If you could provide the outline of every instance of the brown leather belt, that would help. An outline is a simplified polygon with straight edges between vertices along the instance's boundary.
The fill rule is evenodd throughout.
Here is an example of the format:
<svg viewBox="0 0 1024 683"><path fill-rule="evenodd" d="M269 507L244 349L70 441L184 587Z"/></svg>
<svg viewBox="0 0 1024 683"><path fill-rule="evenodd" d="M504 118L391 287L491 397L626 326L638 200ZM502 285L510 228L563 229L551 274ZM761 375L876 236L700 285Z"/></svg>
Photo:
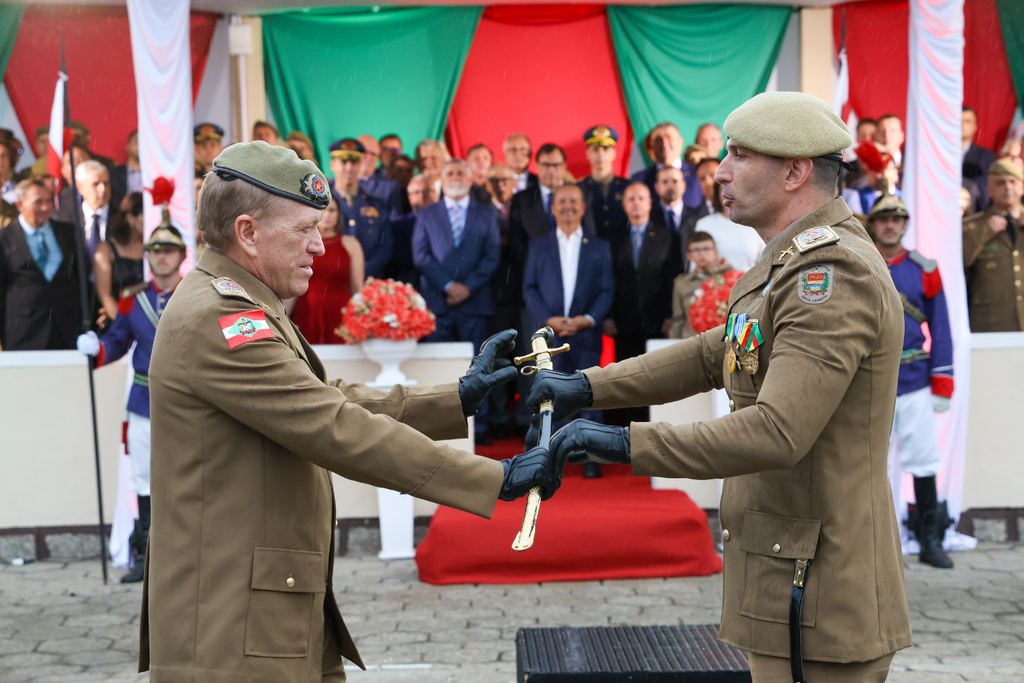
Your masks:
<svg viewBox="0 0 1024 683"><path fill-rule="evenodd" d="M805 683L802 662L802 642L801 619L807 568L810 563L810 559L797 559L796 562L791 597L789 617L790 653L791 670L794 683Z"/></svg>

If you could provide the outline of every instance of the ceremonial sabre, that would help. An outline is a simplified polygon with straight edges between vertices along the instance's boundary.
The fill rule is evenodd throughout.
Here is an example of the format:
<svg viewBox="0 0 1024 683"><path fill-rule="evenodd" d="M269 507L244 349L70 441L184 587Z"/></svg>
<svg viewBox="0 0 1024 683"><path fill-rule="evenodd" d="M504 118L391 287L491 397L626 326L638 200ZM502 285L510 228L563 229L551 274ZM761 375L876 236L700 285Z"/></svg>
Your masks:
<svg viewBox="0 0 1024 683"><path fill-rule="evenodd" d="M552 327L546 326L533 334L531 341L533 352L528 355L514 358L514 364L520 365L533 359L535 365L522 368L522 374L531 375L542 369L552 369L551 356L568 351L570 347L566 344L554 349L549 347L556 341ZM535 485L529 492L522 527L511 546L514 551L524 551L532 548L541 499L541 488ZM537 444L526 444L527 449L537 445L549 449L552 429L553 400L545 400L539 406L540 426L540 435Z"/></svg>

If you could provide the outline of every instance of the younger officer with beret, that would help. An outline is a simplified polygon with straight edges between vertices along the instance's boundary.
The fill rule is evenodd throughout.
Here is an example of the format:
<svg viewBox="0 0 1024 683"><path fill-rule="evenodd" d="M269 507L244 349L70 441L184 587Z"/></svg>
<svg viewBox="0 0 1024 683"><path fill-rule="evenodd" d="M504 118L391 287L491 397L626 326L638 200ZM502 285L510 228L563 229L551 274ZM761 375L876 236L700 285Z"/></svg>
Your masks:
<svg viewBox="0 0 1024 683"><path fill-rule="evenodd" d="M364 252L366 277L385 278L385 268L392 259L394 246L390 221L385 201L368 193L359 183L359 171L365 148L357 139L345 138L336 141L330 145L330 168L334 176L332 189L340 211L340 231L344 234L354 236L359 240Z"/></svg>
<svg viewBox="0 0 1024 683"><path fill-rule="evenodd" d="M903 248L901 241L909 216L906 207L898 197L886 194L879 199L868 214L868 231L888 266L903 306L905 327L892 435L902 470L913 475L918 520L914 532L920 544L920 561L938 568L952 568L953 563L943 550L942 543L948 521L938 501L935 477L942 465L934 413L948 410L953 389L953 348L948 313L941 279L936 262ZM921 327L927 321L931 340L929 352L924 350L925 337Z"/></svg>
<svg viewBox="0 0 1024 683"><path fill-rule="evenodd" d="M987 184L991 204L988 210L965 220L963 230L963 251L967 290L971 332L1024 331L1024 235L1024 207L1021 200L1024 195L1024 173L1011 159L1000 159L990 167Z"/></svg>
<svg viewBox="0 0 1024 683"><path fill-rule="evenodd" d="M583 190L597 235L603 239L609 239L612 230L626 222L627 217L622 205L625 190L630 181L615 175L613 165L617 156L618 133L613 128L603 125L597 125L584 132L587 159L590 164L591 174L578 181L577 186Z"/></svg>
<svg viewBox="0 0 1024 683"><path fill-rule="evenodd" d="M153 232L145 247L153 279L126 289L121 293L117 316L102 338L90 331L78 337L77 348L83 354L95 357L97 367L117 360L126 354L134 342L136 347L132 357L134 377L128 400L127 450L132 466L131 486L138 498L139 517L130 541L135 557L135 566L121 579L122 583L141 582L144 574L144 561L151 522L150 487L150 419L149 370L154 338L162 314L173 292L182 279L179 270L186 256L186 247L177 228L173 227L165 208L164 223Z"/></svg>
<svg viewBox="0 0 1024 683"><path fill-rule="evenodd" d="M725 479L721 507L725 562L721 640L748 651L753 681L884 681L894 652L911 644L898 530L886 467L904 328L902 306L883 259L844 201L835 197L842 151L852 143L846 126L823 101L802 93L778 92L758 95L736 109L725 122L729 150L716 175L733 221L753 227L767 244L761 259L731 288L727 324L662 349L617 364L568 375L540 371L527 399L532 408L545 398L554 398L556 418L583 407L606 408L667 403L715 388L726 388L731 412L724 417L694 424L634 423L625 428L575 421L551 439L556 460L631 463L634 475Z"/></svg>
<svg viewBox="0 0 1024 683"><path fill-rule="evenodd" d="M458 384L382 390L327 379L322 362L285 314L282 299L303 294L323 247L317 227L330 195L326 179L312 162L298 159L292 151L259 141L230 146L216 159L200 193L196 222L208 245L161 318L151 362L153 521L141 623L140 670L150 670L153 681L296 682L345 680L342 656L361 666L361 659L341 616L333 589L335 503L330 472L489 517L498 498L512 500L538 484L549 497L561 483L546 451L540 448L500 463L432 441L466 436L466 416L476 413L492 387L517 375L508 358L516 334L510 330L490 338Z"/></svg>

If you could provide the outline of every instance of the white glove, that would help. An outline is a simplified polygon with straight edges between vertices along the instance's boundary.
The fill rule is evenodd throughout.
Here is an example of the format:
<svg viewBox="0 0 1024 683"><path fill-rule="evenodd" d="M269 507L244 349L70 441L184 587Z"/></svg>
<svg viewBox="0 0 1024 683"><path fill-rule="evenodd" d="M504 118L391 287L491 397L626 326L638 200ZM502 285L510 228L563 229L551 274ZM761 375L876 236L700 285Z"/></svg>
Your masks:
<svg viewBox="0 0 1024 683"><path fill-rule="evenodd" d="M77 350L81 353L87 356L94 357L98 355L100 351L100 343L97 335L94 331L90 331L78 336L76 343Z"/></svg>
<svg viewBox="0 0 1024 683"><path fill-rule="evenodd" d="M951 399L947 397L932 394L934 412L939 413L943 413L949 410L951 405Z"/></svg>

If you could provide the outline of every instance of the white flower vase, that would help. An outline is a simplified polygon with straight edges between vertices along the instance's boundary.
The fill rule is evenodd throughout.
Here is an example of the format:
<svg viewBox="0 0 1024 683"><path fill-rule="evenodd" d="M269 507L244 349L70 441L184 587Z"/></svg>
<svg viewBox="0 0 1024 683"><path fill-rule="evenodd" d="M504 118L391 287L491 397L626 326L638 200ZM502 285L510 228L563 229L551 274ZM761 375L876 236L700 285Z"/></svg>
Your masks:
<svg viewBox="0 0 1024 683"><path fill-rule="evenodd" d="M398 384L406 386L415 386L417 381L406 377L400 368L401 363L410 358L416 350L417 340L413 339L395 341L370 337L361 343L362 348L367 357L381 366L381 371L369 385L380 388L389 388Z"/></svg>

